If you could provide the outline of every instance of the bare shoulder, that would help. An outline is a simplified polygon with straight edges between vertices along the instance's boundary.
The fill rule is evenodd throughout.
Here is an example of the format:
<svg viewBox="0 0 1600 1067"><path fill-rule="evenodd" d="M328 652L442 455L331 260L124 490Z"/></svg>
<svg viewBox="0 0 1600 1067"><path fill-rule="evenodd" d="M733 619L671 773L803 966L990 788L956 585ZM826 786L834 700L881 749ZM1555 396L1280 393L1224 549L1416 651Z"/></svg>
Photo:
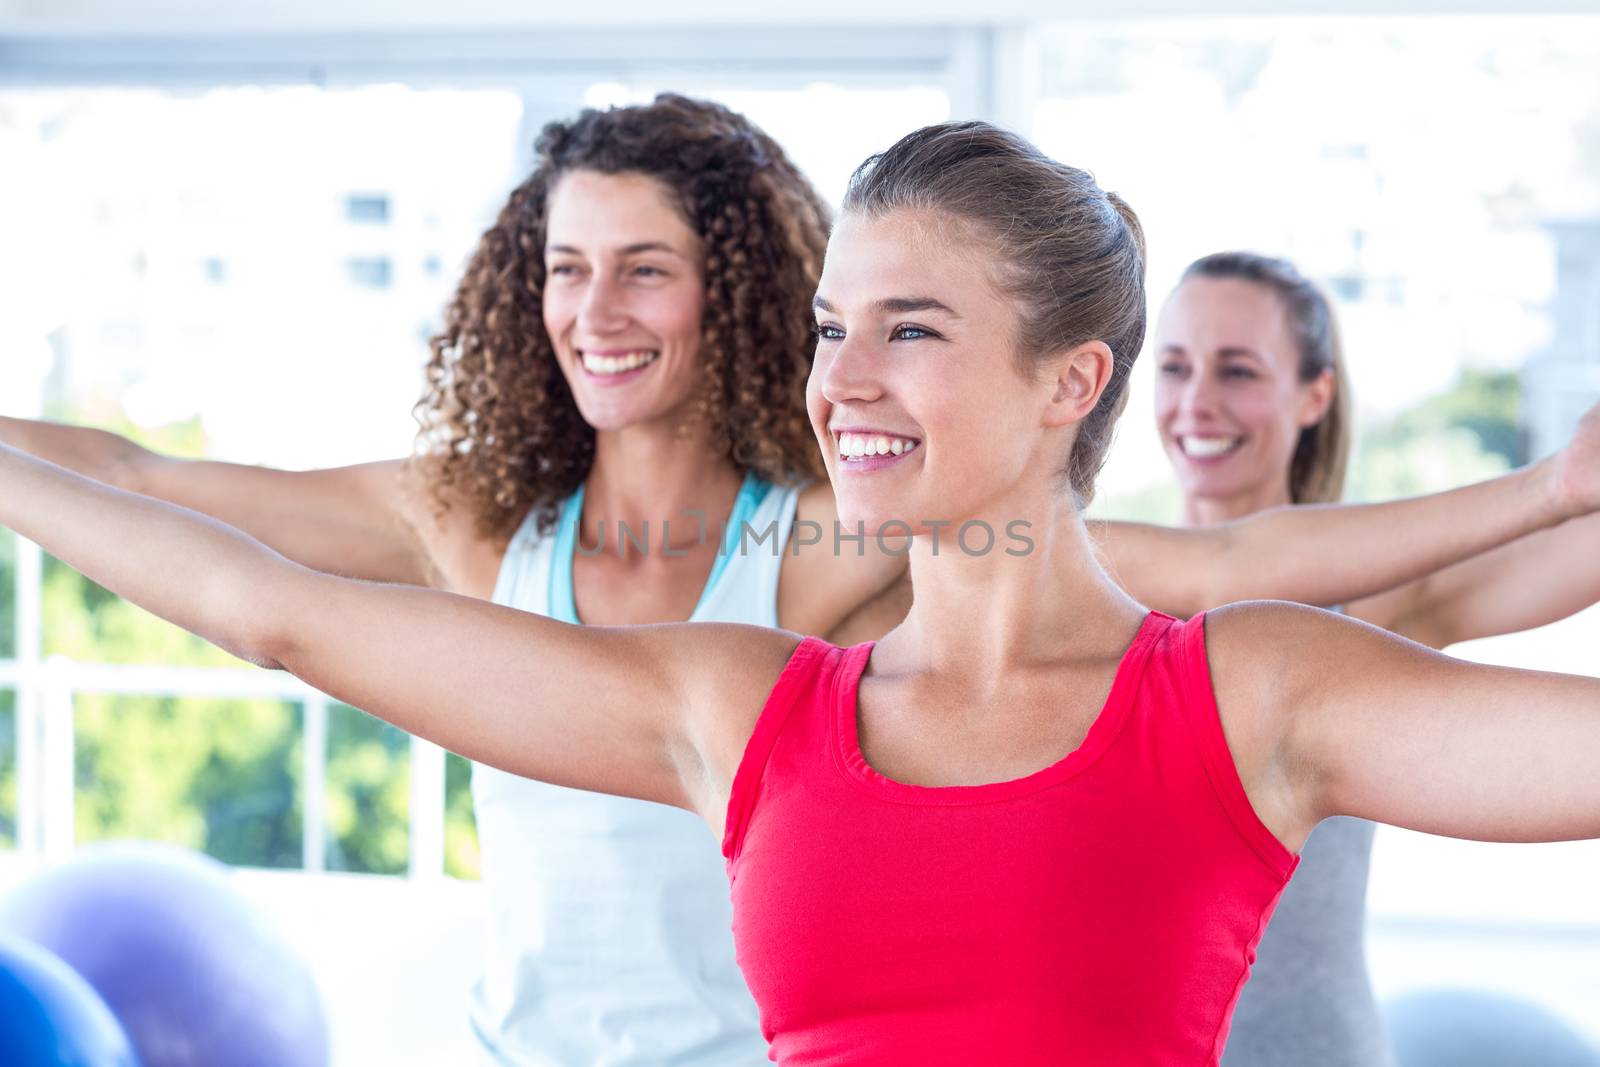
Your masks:
<svg viewBox="0 0 1600 1067"><path fill-rule="evenodd" d="M1337 678L1334 666L1348 661L1376 636L1387 637L1373 626L1320 609L1283 601L1245 601L1206 612L1206 645L1212 683L1224 729L1243 776L1252 764L1261 768L1279 755L1293 728L1292 718Z"/></svg>
<svg viewBox="0 0 1600 1067"><path fill-rule="evenodd" d="M1316 608L1280 601L1246 601L1206 612L1206 650L1220 723L1239 776L1256 813L1281 841L1296 851L1317 821L1310 799L1317 795L1319 773L1317 761L1309 758L1304 738L1321 718L1322 698L1341 684L1340 672L1331 668L1350 658L1352 641L1360 645L1364 631L1387 637L1369 625Z"/></svg>
<svg viewBox="0 0 1600 1067"><path fill-rule="evenodd" d="M398 462L392 479L399 504L397 508L426 562L429 586L486 599L492 595L506 543L484 536L478 528L476 512L469 497L448 487L437 489L426 461L418 457Z"/></svg>
<svg viewBox="0 0 1600 1067"><path fill-rule="evenodd" d="M1373 641L1393 640L1392 636L1370 623L1326 610L1290 602L1261 600L1240 602L1212 610L1206 613L1206 643L1215 686L1242 694L1247 691L1278 699L1293 699L1306 688L1327 677L1330 666L1372 647Z"/></svg>
<svg viewBox="0 0 1600 1067"><path fill-rule="evenodd" d="M691 746L702 763L707 794L723 803L757 721L778 680L804 638L799 633L737 623L689 623L671 627L678 638L688 643L679 650L689 671L683 683L689 720L684 726Z"/></svg>

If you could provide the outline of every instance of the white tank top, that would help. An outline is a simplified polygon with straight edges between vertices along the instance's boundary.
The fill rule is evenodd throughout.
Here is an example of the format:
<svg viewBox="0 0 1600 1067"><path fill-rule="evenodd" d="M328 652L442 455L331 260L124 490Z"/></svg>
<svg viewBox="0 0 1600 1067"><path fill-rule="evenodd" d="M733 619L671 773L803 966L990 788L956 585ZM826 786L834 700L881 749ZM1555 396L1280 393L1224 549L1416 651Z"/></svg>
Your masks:
<svg viewBox="0 0 1600 1067"><path fill-rule="evenodd" d="M472 782L490 924L485 973L472 992L471 1019L479 1038L502 1063L525 1067L642 1067L646 1065L747 1065L767 1062L767 1046L759 1031L757 1010L734 960L729 891L717 840L698 816L674 807L548 785L475 764ZM751 474L740 490L721 553L690 620L741 622L775 627L778 579L799 491L769 485ZM573 622L571 564L583 495L581 487L565 504L550 536L538 537L531 516L511 541L498 576L493 602Z"/></svg>

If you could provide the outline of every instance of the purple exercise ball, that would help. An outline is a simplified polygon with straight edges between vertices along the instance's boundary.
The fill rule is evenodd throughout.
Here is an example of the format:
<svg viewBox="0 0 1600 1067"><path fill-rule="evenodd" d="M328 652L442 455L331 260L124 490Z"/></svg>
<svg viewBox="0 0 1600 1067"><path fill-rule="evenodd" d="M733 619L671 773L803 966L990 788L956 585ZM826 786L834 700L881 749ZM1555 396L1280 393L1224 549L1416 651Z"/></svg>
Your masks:
<svg viewBox="0 0 1600 1067"><path fill-rule="evenodd" d="M83 976L113 1011L146 1067L326 1067L328 1059L327 1023L307 964L281 941L263 915L233 886L227 866L194 852L165 844L130 842L86 847L71 860L28 879L0 905L0 926L47 947Z"/></svg>

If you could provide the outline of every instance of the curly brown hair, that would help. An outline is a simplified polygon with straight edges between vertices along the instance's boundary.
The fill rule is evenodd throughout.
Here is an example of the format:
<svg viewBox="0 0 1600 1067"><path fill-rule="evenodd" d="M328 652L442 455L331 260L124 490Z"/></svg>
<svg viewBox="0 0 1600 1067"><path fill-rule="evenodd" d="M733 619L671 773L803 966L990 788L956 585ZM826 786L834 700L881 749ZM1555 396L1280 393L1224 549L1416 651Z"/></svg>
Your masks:
<svg viewBox="0 0 1600 1067"><path fill-rule="evenodd" d="M444 331L432 338L424 394L414 409L419 425L417 455L441 511L459 503L473 510L479 535L503 543L531 511L542 533L552 528L561 502L586 480L595 455L595 431L582 417L557 362L542 317L547 198L559 179L571 171L648 175L671 189L705 248L702 380L697 400L714 452L776 484L793 484L822 476L825 469L805 411L805 389L813 352L810 304L820 272L829 229L829 210L776 142L742 116L714 103L664 93L647 105L583 111L575 120L546 124L535 144L537 164L484 234L447 309Z"/></svg>

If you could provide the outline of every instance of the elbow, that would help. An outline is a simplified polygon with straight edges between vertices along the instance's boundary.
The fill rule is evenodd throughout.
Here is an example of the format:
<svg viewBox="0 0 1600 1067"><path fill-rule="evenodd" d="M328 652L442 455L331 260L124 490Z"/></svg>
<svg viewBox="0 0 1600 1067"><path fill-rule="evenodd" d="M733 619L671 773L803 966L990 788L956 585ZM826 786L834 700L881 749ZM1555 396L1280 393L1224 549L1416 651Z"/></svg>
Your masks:
<svg viewBox="0 0 1600 1067"><path fill-rule="evenodd" d="M1251 597L1234 572L1237 558L1232 534L1219 528L1210 532L1201 565L1191 570L1187 580L1173 583L1170 606L1162 610L1178 618L1190 618L1200 613Z"/></svg>
<svg viewBox="0 0 1600 1067"><path fill-rule="evenodd" d="M270 581L260 581L258 575L237 587L218 590L214 602L221 604L220 620L211 639L216 645L237 658L266 669L294 671L293 665L303 653L305 619L294 611L294 604L315 603L316 591L306 589L306 582L314 576L288 561L281 561Z"/></svg>
<svg viewBox="0 0 1600 1067"><path fill-rule="evenodd" d="M286 670L295 657L296 647L290 627L272 624L264 614L245 620L234 620L218 630L210 640L225 652L256 667L273 670Z"/></svg>
<svg viewBox="0 0 1600 1067"><path fill-rule="evenodd" d="M117 435L111 435L112 445L103 468L99 473L99 480L125 491L147 496L161 496L155 489L154 466L165 458Z"/></svg>

